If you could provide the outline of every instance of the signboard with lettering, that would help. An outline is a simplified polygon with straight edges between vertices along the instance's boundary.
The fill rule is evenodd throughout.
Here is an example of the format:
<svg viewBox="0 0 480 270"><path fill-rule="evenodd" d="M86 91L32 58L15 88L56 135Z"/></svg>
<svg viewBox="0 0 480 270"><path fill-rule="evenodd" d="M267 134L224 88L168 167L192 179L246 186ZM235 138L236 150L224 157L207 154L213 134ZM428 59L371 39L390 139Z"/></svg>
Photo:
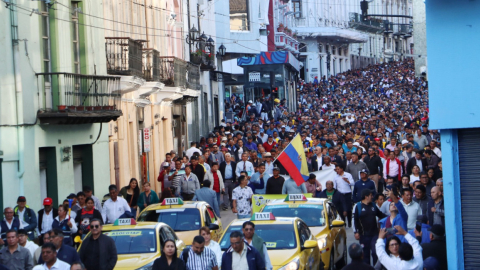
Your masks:
<svg viewBox="0 0 480 270"><path fill-rule="evenodd" d="M143 140L144 152L150 152L150 138L151 134L150 132L150 128L144 128L143 131Z"/></svg>

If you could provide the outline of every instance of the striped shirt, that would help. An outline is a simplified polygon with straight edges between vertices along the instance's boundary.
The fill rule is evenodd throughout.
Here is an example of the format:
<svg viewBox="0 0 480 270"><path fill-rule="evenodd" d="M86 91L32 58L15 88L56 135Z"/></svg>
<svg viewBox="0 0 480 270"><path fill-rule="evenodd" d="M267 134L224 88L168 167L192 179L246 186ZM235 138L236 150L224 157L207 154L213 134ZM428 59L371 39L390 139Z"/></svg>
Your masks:
<svg viewBox="0 0 480 270"><path fill-rule="evenodd" d="M207 247L205 247L203 251L200 255L194 252L192 248L190 248L188 256L188 259L186 263L186 270L210 270L214 267L218 265L215 253L212 250ZM180 259L184 260L183 257L183 251L180 257Z"/></svg>

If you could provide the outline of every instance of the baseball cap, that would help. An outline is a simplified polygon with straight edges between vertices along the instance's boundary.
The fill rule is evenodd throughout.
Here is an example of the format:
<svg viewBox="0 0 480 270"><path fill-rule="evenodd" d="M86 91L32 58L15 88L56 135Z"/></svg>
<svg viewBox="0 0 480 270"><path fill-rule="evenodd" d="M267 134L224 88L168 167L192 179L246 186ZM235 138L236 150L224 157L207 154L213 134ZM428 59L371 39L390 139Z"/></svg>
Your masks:
<svg viewBox="0 0 480 270"><path fill-rule="evenodd" d="M402 146L404 144L408 144L410 142L406 140L402 140Z"/></svg>
<svg viewBox="0 0 480 270"><path fill-rule="evenodd" d="M17 202L26 202L26 198L23 196L19 196L17 200Z"/></svg>
<svg viewBox="0 0 480 270"><path fill-rule="evenodd" d="M273 170L278 170L279 171L280 170L279 167L274 167Z"/></svg>
<svg viewBox="0 0 480 270"><path fill-rule="evenodd" d="M272 156L270 152L266 152L264 155L264 157L271 157Z"/></svg>
<svg viewBox="0 0 480 270"><path fill-rule="evenodd" d="M354 146L359 146L361 145L357 142L353 143Z"/></svg>
<svg viewBox="0 0 480 270"><path fill-rule="evenodd" d="M362 173L369 174L369 171L367 169L363 169L359 172Z"/></svg>
<svg viewBox="0 0 480 270"><path fill-rule="evenodd" d="M168 162L164 162L162 166L163 167L170 167L170 164Z"/></svg>
<svg viewBox="0 0 480 270"><path fill-rule="evenodd" d="M47 205L52 205L53 202L51 198L48 197L43 200L43 204L44 206Z"/></svg>

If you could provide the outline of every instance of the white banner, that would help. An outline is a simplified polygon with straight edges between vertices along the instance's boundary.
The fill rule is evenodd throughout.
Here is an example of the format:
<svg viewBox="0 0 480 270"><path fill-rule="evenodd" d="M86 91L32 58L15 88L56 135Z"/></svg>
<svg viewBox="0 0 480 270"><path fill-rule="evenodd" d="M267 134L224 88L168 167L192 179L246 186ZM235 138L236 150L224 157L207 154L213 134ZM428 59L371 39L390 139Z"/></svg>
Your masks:
<svg viewBox="0 0 480 270"><path fill-rule="evenodd" d="M328 170L323 170L314 172L310 172L316 175L316 179L320 182L322 186L322 190L326 189L326 182L329 180L333 181L335 176L336 176L336 173L334 169L326 169ZM290 179L290 176L286 175L282 175L285 179L286 180Z"/></svg>

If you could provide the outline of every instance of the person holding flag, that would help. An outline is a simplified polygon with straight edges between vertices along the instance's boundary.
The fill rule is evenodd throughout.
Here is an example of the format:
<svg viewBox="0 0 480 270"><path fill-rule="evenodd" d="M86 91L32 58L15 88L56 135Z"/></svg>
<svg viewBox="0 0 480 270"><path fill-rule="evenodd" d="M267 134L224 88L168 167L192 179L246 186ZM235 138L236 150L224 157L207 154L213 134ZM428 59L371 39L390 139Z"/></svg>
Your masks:
<svg viewBox="0 0 480 270"><path fill-rule="evenodd" d="M282 194L294 194L307 193L305 182L309 177L309 173L307 161L305 154L301 137L298 133L295 137L279 156L278 156L277 160L282 164L290 175L291 179L285 181L282 190Z"/></svg>
<svg viewBox="0 0 480 270"><path fill-rule="evenodd" d="M62 230L64 236L64 240L63 241L65 245L73 246L73 241L72 236L76 233L78 229L74 220L71 220L70 215L67 214L70 210L67 205L61 204L63 205L59 205L58 211L58 215L54 220L52 224L52 229L56 228Z"/></svg>

